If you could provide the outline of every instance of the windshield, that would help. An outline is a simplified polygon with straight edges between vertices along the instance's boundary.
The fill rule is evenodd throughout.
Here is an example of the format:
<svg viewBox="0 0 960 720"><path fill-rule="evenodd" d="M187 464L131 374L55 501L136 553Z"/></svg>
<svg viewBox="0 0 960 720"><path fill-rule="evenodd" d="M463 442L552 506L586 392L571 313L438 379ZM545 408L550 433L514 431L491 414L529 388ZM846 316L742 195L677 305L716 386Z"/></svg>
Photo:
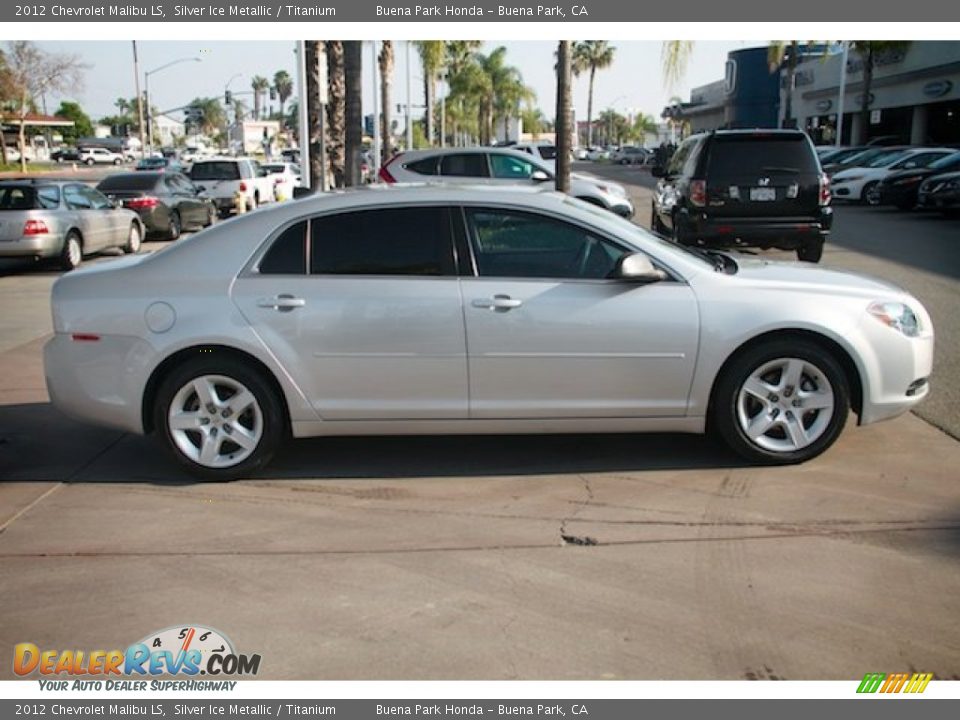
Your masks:
<svg viewBox="0 0 960 720"><path fill-rule="evenodd" d="M930 164L928 167L935 170L948 169L953 169L956 167L960 167L960 152L957 152L940 159Z"/></svg>
<svg viewBox="0 0 960 720"><path fill-rule="evenodd" d="M888 151L880 154L863 164L860 167L873 168L881 168L893 164L907 155L907 151L903 150L898 150L894 151Z"/></svg>

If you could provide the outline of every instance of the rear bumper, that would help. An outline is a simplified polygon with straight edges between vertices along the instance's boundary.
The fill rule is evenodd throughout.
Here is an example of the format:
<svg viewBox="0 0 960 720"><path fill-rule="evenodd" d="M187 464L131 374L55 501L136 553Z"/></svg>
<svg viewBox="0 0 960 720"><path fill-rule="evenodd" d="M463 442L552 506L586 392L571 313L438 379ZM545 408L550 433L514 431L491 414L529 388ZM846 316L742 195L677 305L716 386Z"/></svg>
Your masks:
<svg viewBox="0 0 960 720"><path fill-rule="evenodd" d="M722 247L744 247L775 248L794 250L808 242L816 240L823 241L828 236L832 226L833 216L831 208L825 207L817 218L755 218L733 217L719 218L697 217L686 214L678 215L678 237L681 243L694 245L698 244Z"/></svg>
<svg viewBox="0 0 960 720"><path fill-rule="evenodd" d="M0 257L15 258L43 258L56 257L60 253L63 246L63 237L59 235L47 234L46 235L26 236L11 240L0 240Z"/></svg>

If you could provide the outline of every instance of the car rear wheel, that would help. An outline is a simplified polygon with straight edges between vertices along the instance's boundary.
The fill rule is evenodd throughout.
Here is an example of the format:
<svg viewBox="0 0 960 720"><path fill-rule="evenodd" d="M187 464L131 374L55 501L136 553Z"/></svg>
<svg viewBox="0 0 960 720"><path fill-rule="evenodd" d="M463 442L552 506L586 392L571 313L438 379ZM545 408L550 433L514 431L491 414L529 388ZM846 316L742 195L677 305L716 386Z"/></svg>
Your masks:
<svg viewBox="0 0 960 720"><path fill-rule="evenodd" d="M94 165L95 162L93 158L88 158L85 162L86 165L90 166Z"/></svg>
<svg viewBox="0 0 960 720"><path fill-rule="evenodd" d="M863 202L870 206L880 206L881 200L879 189L879 184L877 181L873 181L864 186L861 196Z"/></svg>
<svg viewBox="0 0 960 720"><path fill-rule="evenodd" d="M128 254L135 254L139 252L142 244L142 235L140 227L137 223L132 223L130 229L127 242L123 249L124 252Z"/></svg>
<svg viewBox="0 0 960 720"><path fill-rule="evenodd" d="M209 358L197 358L177 368L160 384L155 409L154 424L166 445L180 464L193 473L208 479L222 481L243 477L267 463L276 451L284 435L283 411L275 392L263 376L238 359L229 356L218 358L214 352Z"/></svg>
<svg viewBox="0 0 960 720"><path fill-rule="evenodd" d="M115 166L119 166L121 163L122 162L120 158L116 158L115 160L114 158L113 165Z"/></svg>
<svg viewBox="0 0 960 720"><path fill-rule="evenodd" d="M822 258L824 243L822 239L805 241L796 251L798 259L802 261L817 263Z"/></svg>
<svg viewBox="0 0 960 720"><path fill-rule="evenodd" d="M74 269L80 265L82 261L82 240L77 232L71 230L66 235L60 258L60 267L65 271L69 271Z"/></svg>
<svg viewBox="0 0 960 720"><path fill-rule="evenodd" d="M175 240L180 237L182 230L181 218L178 212L175 210L170 212L170 226L168 232L168 239Z"/></svg>
<svg viewBox="0 0 960 720"><path fill-rule="evenodd" d="M749 349L732 360L717 383L711 411L711 425L734 450L749 460L769 464L787 464L803 462L820 454L833 444L843 429L849 409L849 392L844 372L835 358L818 344L803 340L773 340Z"/></svg>

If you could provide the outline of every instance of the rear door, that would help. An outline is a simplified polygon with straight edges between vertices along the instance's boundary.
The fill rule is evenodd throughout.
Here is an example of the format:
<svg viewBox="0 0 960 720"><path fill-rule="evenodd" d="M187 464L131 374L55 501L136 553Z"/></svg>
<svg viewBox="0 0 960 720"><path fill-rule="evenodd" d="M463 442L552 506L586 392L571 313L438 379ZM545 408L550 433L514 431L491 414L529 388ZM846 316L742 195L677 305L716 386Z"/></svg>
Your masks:
<svg viewBox="0 0 960 720"><path fill-rule="evenodd" d="M450 419L467 417L467 375L464 321L450 229L450 212L446 207L418 206L357 210L313 217L286 227L252 271L243 274L233 285L233 301L308 397L318 414L327 420Z"/></svg>
<svg viewBox="0 0 960 720"><path fill-rule="evenodd" d="M716 218L730 217L743 218L807 218L815 216L819 209L819 184L821 170L812 146L804 134L756 132L730 135L716 134L710 140L702 166L707 184L707 211Z"/></svg>
<svg viewBox="0 0 960 720"><path fill-rule="evenodd" d="M94 208L86 186L78 184L65 185L63 191L65 204L68 210L72 211L73 223L81 234L85 253L94 252L106 246L108 242L109 228L103 221L100 210Z"/></svg>

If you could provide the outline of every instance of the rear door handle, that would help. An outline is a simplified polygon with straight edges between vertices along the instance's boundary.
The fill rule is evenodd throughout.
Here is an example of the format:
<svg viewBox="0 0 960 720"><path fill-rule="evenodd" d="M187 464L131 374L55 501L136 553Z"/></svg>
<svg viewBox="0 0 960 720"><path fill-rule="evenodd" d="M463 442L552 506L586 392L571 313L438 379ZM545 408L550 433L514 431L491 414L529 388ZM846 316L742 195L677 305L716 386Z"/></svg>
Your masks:
<svg viewBox="0 0 960 720"><path fill-rule="evenodd" d="M289 312L297 308L305 306L305 300L288 294L281 294L271 298L262 298L257 301L257 306L261 308L273 309L282 312Z"/></svg>
<svg viewBox="0 0 960 720"><path fill-rule="evenodd" d="M499 294L489 298L472 299L471 305L476 308L493 310L499 312L505 312L518 307L522 306L522 300L514 299L507 295Z"/></svg>

